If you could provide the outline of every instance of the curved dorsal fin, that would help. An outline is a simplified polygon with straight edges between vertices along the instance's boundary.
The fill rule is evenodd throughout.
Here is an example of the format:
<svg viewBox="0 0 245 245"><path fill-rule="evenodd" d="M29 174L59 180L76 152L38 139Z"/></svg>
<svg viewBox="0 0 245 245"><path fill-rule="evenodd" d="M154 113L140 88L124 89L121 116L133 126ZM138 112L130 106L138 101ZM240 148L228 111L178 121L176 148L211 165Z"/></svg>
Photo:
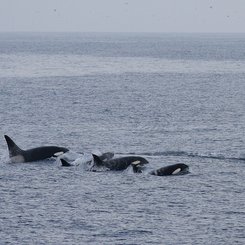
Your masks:
<svg viewBox="0 0 245 245"><path fill-rule="evenodd" d="M100 157L94 154L92 154L93 158L95 164L99 166L104 165L104 164Z"/></svg>
<svg viewBox="0 0 245 245"><path fill-rule="evenodd" d="M16 156L22 153L23 151L22 149L18 147L10 137L6 135L4 135L5 139L7 143L9 152L9 156L12 157Z"/></svg>
<svg viewBox="0 0 245 245"><path fill-rule="evenodd" d="M60 161L61 159L62 166L67 167L71 166L71 164L65 160L61 158Z"/></svg>

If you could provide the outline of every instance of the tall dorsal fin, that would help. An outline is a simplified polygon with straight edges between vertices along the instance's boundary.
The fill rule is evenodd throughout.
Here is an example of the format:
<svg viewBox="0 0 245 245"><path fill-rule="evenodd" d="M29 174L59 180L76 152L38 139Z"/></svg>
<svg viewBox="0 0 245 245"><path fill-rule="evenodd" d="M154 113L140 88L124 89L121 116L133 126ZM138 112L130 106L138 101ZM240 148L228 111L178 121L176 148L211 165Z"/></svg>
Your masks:
<svg viewBox="0 0 245 245"><path fill-rule="evenodd" d="M9 152L9 156L12 157L16 156L22 153L23 151L22 149L18 147L10 137L6 135L4 135L5 139L7 143Z"/></svg>
<svg viewBox="0 0 245 245"><path fill-rule="evenodd" d="M99 166L104 165L104 164L100 157L94 154L92 154L93 158L95 164Z"/></svg>

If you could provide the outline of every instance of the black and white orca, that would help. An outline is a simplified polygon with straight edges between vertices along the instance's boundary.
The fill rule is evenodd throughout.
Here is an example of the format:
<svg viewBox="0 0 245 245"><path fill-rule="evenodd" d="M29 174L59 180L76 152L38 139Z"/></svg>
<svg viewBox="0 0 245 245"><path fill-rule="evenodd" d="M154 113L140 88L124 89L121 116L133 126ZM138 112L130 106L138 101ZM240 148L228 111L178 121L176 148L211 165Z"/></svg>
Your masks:
<svg viewBox="0 0 245 245"><path fill-rule="evenodd" d="M98 156L93 154L94 164L97 167L104 167L108 169L109 170L117 171L121 171L127 169L131 164L134 168L134 166L142 166L149 163L145 158L137 156L129 156L117 158L115 158L108 160L104 161Z"/></svg>
<svg viewBox="0 0 245 245"><path fill-rule="evenodd" d="M181 175L189 173L189 169L188 165L180 163L178 164L177 164L166 166L150 172L151 175L163 176L174 175Z"/></svg>
<svg viewBox="0 0 245 245"><path fill-rule="evenodd" d="M9 152L9 156L12 163L29 162L43 160L51 157L55 157L69 151L69 149L63 147L53 146L46 146L34 148L26 150L23 150L15 144L13 140L8 136L4 134L5 140L6 140Z"/></svg>

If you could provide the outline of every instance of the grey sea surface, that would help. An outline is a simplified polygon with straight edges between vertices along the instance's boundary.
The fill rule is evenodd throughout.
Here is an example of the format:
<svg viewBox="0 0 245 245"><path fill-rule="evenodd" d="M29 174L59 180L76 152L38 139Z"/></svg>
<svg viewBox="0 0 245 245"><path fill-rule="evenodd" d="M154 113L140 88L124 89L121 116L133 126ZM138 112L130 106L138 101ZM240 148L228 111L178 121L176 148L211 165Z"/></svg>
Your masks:
<svg viewBox="0 0 245 245"><path fill-rule="evenodd" d="M0 244L180 244L245 244L245 169L245 34L178 34L44 33L0 33L0 127L2 136L0 142ZM118 172L87 172L78 167L63 168L53 159L30 163L10 164L4 134L9 135L21 148L26 149L44 145L57 145L67 147L75 152L112 151L118 156L137 155L145 157L150 163L148 169L154 169L176 163L184 163L190 166L190 175L162 177L146 174L134 174L128 171Z"/></svg>

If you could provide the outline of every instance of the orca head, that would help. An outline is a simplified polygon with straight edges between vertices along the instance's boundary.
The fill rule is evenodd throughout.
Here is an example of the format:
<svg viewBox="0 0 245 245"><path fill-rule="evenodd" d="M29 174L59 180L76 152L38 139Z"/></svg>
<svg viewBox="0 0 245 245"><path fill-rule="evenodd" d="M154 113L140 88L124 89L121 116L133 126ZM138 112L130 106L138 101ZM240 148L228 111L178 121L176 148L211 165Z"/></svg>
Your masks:
<svg viewBox="0 0 245 245"><path fill-rule="evenodd" d="M181 163L177 163L179 164L176 164L168 167L171 168L172 166L171 172L172 170L171 175L183 175L189 173L189 166L185 164Z"/></svg>
<svg viewBox="0 0 245 245"><path fill-rule="evenodd" d="M9 156L12 162L14 163L21 162L25 162L24 153L25 151L23 150L14 143L14 142L9 136L5 135L4 136L4 137L6 141L8 148L9 152Z"/></svg>
<svg viewBox="0 0 245 245"><path fill-rule="evenodd" d="M142 165L146 164L149 164L149 161L146 159L142 157L138 157L139 162L140 160L140 165L144 166Z"/></svg>
<svg viewBox="0 0 245 245"><path fill-rule="evenodd" d="M185 164L181 163L179 165L180 170L181 169L179 173L180 174L188 174L189 172L189 166Z"/></svg>
<svg viewBox="0 0 245 245"><path fill-rule="evenodd" d="M179 164L170 165L157 170L156 169L157 174L155 175L183 175L189 173L189 167L185 164L181 163L177 163Z"/></svg>

